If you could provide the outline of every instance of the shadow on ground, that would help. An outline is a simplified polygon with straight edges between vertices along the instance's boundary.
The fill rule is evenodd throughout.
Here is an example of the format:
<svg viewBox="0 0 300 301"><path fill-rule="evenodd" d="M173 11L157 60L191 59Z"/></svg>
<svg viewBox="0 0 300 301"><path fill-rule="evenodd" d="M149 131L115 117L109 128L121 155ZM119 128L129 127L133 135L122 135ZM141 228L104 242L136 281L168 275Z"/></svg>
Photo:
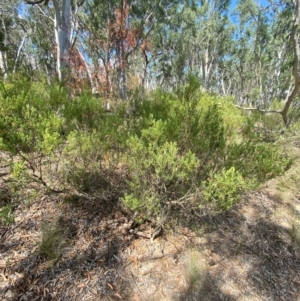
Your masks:
<svg viewBox="0 0 300 301"><path fill-rule="evenodd" d="M18 219L15 225L1 228L0 255L1 278L0 283L0 296L2 301L43 300L76 300L189 301L209 301L280 300L295 301L300 300L300 246L293 240L290 227L286 227L276 221L276 217L285 206L292 212L298 212L300 198L296 198L291 202L284 202L274 194L263 189L248 195L228 213L214 214L202 211L191 213L187 225L193 225L185 232L182 227L181 234L166 235L155 240L153 244L148 239L135 237L122 231L124 224L128 224L130 218L118 203L118 195L92 199L72 198L67 201L57 198L45 197L31 205L30 210L22 205L16 213ZM45 221L56 222L66 235L64 248L58 261L53 263L40 254L41 226ZM199 266L199 270L196 274L184 275L188 248L195 250L201 255ZM197 235L194 227L204 229L206 233Z"/></svg>
<svg viewBox="0 0 300 301"><path fill-rule="evenodd" d="M204 215L196 220L200 227L210 227L211 233L207 234L205 241L198 249L206 255L208 265L205 277L199 281L200 286L195 288L188 286L180 298L174 297L173 300L285 300L296 301L300 299L300 248L292 239L290 229L279 225L274 218L274 213L277 209L277 205L282 205L280 199L263 190L251 194L241 203L233 208L230 212L218 215ZM289 203L287 207L294 206Z"/></svg>
<svg viewBox="0 0 300 301"><path fill-rule="evenodd" d="M7 227L0 243L1 264L4 269L2 273L3 282L0 279L0 292L1 300L13 301L20 300L128 300L131 289L123 269L124 258L122 256L122 250L129 246L133 238L132 236L125 236L120 234L120 228L128 219L125 214L120 208L116 200L110 199L100 201L96 199L92 200L78 200L71 206L62 200L46 197L42 200L35 202L30 209L20 208L24 213L19 222L15 225ZM52 222L54 219L66 235L64 239L64 248L60 257L55 263L39 253L39 243L41 239L41 226L45 221Z"/></svg>

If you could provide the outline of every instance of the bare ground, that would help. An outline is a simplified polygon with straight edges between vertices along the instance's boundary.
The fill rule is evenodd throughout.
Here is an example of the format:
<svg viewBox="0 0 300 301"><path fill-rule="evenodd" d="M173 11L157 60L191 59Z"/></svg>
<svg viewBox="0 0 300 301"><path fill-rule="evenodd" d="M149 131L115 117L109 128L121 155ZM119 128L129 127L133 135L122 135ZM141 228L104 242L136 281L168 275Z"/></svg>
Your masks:
<svg viewBox="0 0 300 301"><path fill-rule="evenodd" d="M79 200L72 206L60 197L43 196L29 205L24 202L19 204L15 213L16 224L0 227L0 300L6 301L25 300L130 300L152 301L233 300L300 300L300 167L298 162L283 176L268 182L259 190L245 195L244 199L228 213L214 214L204 210L197 212L187 220L180 222L171 230L166 230L163 235L152 241L142 236L129 233L126 229L130 219L114 197L104 200ZM45 221L57 223L64 231L65 235L63 251L58 261L50 261L40 254L41 228ZM138 230L146 235L151 227L146 225ZM1 188L3 193L5 189L4 183Z"/></svg>

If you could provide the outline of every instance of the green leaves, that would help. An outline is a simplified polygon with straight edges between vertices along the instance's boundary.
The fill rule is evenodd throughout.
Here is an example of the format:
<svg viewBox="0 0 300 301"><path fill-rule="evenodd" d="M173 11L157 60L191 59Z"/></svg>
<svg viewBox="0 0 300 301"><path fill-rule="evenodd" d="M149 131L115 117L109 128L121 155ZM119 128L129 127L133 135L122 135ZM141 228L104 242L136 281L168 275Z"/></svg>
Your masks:
<svg viewBox="0 0 300 301"><path fill-rule="evenodd" d="M42 105L43 100L39 99L39 95L32 91L33 90L27 91L28 88L18 93L19 87L11 86L2 94L0 116L0 133L2 140L3 147L7 150L15 154L19 153L40 152L38 153L48 154L61 143L60 132L62 125L62 121L60 117L55 114L55 112L48 111L47 105Z"/></svg>
<svg viewBox="0 0 300 301"><path fill-rule="evenodd" d="M128 164L131 176L129 183L131 193L125 195L124 202L131 210L142 210L144 217L157 217L167 205L171 195L174 198L184 196L191 185L197 169L199 165L199 161L194 154L188 151L184 154L180 154L176 143L172 142L166 142L162 144L157 144L154 139L149 145L145 145L142 140L135 136L129 139L128 144L129 150Z"/></svg>
<svg viewBox="0 0 300 301"><path fill-rule="evenodd" d="M288 169L291 165L291 160L285 157L281 154L276 146L269 143L265 143L259 142L255 140L246 141L239 144L233 144L229 146L228 150L228 154L226 162L226 167L235 166L237 170L239 170L244 177L249 178L255 179L260 182L281 174Z"/></svg>
<svg viewBox="0 0 300 301"><path fill-rule="evenodd" d="M240 196L243 191L247 188L247 183L239 172L233 167L228 169L224 169L217 173L211 173L208 179L205 183L204 181L203 194L204 197L207 202L216 202L218 209L222 211L225 210L225 211L230 209L234 203L236 203L240 200Z"/></svg>
<svg viewBox="0 0 300 301"><path fill-rule="evenodd" d="M15 191L21 191L18 187L27 187L30 182L40 183L44 188L56 191L67 191L71 194L102 198L108 188L113 190L131 210L140 212L140 218L157 218L166 212L173 213L173 203L184 204L185 208L201 205L200 189L206 201L215 203L219 210L229 210L243 192L253 185L282 173L290 166L291 161L283 156L275 144L265 143L255 131L255 125L260 121L256 115L246 118L228 99L201 92L196 77L190 77L190 82L172 94L158 90L142 101L137 96L130 105L133 110L127 112L123 103L112 106L112 111L108 113L103 109L103 102L88 92L69 99L64 89L55 85L51 87L38 83L27 84L28 80L20 77L2 85L0 101L0 148L9 154L12 180ZM195 199L186 196L196 194Z"/></svg>

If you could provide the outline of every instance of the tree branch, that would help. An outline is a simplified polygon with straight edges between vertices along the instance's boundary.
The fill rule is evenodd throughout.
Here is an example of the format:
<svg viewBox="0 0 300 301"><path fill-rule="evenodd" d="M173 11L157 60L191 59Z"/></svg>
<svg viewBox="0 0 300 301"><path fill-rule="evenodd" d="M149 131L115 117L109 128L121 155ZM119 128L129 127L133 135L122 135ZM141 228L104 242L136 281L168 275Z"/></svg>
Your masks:
<svg viewBox="0 0 300 301"><path fill-rule="evenodd" d="M37 7L40 11L43 16L49 19L53 22L54 22L54 19L49 16L47 16L40 6L37 6Z"/></svg>
<svg viewBox="0 0 300 301"><path fill-rule="evenodd" d="M294 62L293 67L292 74L294 78L294 88L288 95L286 99L284 107L281 112L285 125L288 125L287 114L289 109L291 105L298 93L300 88L299 62L300 54L299 40L297 36L297 31L300 21L300 11L299 0L297 0L296 3L294 22L291 33L291 41L293 46L294 58Z"/></svg>
<svg viewBox="0 0 300 301"><path fill-rule="evenodd" d="M25 35L23 38L21 43L18 49L14 64L13 71L13 73L15 73L17 65L18 59L19 61L20 54L27 38L29 37L29 35Z"/></svg>
<svg viewBox="0 0 300 301"><path fill-rule="evenodd" d="M45 3L49 2L46 0L40 0L33 1L25 0L26 4L33 5L40 4L44 2L45 1Z"/></svg>
<svg viewBox="0 0 300 301"><path fill-rule="evenodd" d="M236 107L242 110L251 111L257 111L264 114L271 113L275 113L282 114L282 111L274 110L264 110L259 108L243 107L242 107L238 105L236 105Z"/></svg>
<svg viewBox="0 0 300 301"><path fill-rule="evenodd" d="M297 33L300 22L300 0L296 0L295 6L294 19L290 36L290 41L291 41L294 54L294 60L293 64L292 75L294 79L294 85L293 83L294 88L289 91L286 98L285 103L282 109L278 111L279 110L262 110L258 108L246 108L238 106L235 106L239 108L239 109L251 111L258 111L262 113L277 113L281 114L285 126L289 127L288 117L287 115L290 107L293 102L298 94L300 90L300 68L299 64L300 54L299 37Z"/></svg>

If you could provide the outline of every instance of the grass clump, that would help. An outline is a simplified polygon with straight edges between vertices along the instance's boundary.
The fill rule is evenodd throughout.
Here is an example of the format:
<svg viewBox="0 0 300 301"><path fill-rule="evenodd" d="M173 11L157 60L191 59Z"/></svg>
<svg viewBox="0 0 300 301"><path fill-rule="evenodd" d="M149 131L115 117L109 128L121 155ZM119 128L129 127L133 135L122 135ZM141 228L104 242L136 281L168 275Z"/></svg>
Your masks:
<svg viewBox="0 0 300 301"><path fill-rule="evenodd" d="M66 238L66 234L65 232L58 223L54 222L44 222L42 223L41 232L42 236L41 241L39 245L39 251L42 256L46 257L46 259L56 262L61 256L63 252L64 248L66 244L65 240Z"/></svg>
<svg viewBox="0 0 300 301"><path fill-rule="evenodd" d="M0 223L4 224L5 225L10 225L14 223L14 205L12 199L12 192L8 187L2 186L4 187L0 187Z"/></svg>
<svg viewBox="0 0 300 301"><path fill-rule="evenodd" d="M10 203L5 205L0 208L0 221L5 225L10 225L14 223L14 209L12 204Z"/></svg>
<svg viewBox="0 0 300 301"><path fill-rule="evenodd" d="M200 252L195 250L191 250L186 254L185 271L185 278L188 286L191 290L195 290L199 289L202 285L202 282L205 277L206 273L204 266L204 261L202 257Z"/></svg>

